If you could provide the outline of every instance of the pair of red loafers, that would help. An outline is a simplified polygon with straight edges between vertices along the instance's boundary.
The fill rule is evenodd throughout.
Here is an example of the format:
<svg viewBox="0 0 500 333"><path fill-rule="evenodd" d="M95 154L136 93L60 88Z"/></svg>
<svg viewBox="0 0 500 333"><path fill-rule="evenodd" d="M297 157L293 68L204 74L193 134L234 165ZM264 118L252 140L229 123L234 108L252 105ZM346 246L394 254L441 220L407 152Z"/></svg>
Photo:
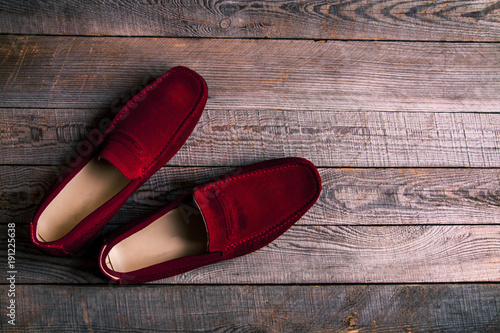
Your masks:
<svg viewBox="0 0 500 333"><path fill-rule="evenodd" d="M105 241L99 256L99 266L106 276L121 283L141 283L173 276L196 268L250 253L270 243L294 224L316 201L321 190L320 177L314 165L303 158L283 158L253 164L236 170L220 180L197 187L146 219L118 230ZM202 77L186 67L175 67L160 77L135 96L117 115L103 134L98 131L90 133L89 140L80 151L80 155L64 173L41 206L30 225L32 242L46 252L56 255L71 255L80 251L104 226L137 188L169 161L185 142L199 120L207 101L207 86Z"/></svg>

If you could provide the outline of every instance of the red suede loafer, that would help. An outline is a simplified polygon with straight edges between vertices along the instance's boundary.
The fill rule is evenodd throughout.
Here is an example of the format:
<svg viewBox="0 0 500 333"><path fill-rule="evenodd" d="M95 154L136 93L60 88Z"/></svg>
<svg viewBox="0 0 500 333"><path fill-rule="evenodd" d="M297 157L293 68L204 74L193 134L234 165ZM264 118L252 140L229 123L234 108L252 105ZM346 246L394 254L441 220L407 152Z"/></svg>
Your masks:
<svg viewBox="0 0 500 333"><path fill-rule="evenodd" d="M320 177L313 163L301 158L284 158L258 163L236 170L221 180L197 187L190 193L176 200L163 209L146 219L117 231L104 244L100 253L99 264L101 269L106 276L123 284L131 284L142 283L172 276L200 267L247 254L265 246L282 234L304 215L317 200L321 190Z"/></svg>
<svg viewBox="0 0 500 333"><path fill-rule="evenodd" d="M116 116L104 133L96 129L90 133L88 140L79 145L78 149L80 154L59 179L37 212L31 224L31 237L34 244L48 253L59 255L76 253L97 234L136 189L174 156L192 132L200 117L207 99L207 86L201 76L186 67L175 67L154 81L133 98Z"/></svg>

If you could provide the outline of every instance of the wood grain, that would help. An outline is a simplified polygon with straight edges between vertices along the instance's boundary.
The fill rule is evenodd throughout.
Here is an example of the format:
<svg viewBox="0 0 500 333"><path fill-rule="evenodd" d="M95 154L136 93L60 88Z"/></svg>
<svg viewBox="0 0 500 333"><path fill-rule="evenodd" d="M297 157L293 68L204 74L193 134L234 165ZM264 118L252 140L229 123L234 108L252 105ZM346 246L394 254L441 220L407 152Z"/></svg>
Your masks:
<svg viewBox="0 0 500 333"><path fill-rule="evenodd" d="M136 1L0 0L0 244L6 244L7 223L16 222L16 277L17 327L11 328L1 316L1 332L41 332L52 331L127 332L148 331L363 332L500 331L500 285L487 283L500 281L500 133L500 6L497 0L448 0L258 1L236 0ZM316 205L291 229L267 247L252 254L142 286L118 286L106 279L97 268L97 255L104 238L119 226L143 217L198 184L205 183L238 166L270 158L294 155L307 157L319 166L324 189ZM30 244L28 224L49 186L56 180L68 157L104 117L109 117L150 81L177 64L193 68L206 79L209 89L208 107L195 131L179 153L133 196L82 254L67 258L48 256ZM7 298L6 261L0 261L0 306L5 310Z"/></svg>
<svg viewBox="0 0 500 333"><path fill-rule="evenodd" d="M313 332L401 332L402 327L411 332L458 331L470 331L493 332L500 328L498 300L500 293L499 285L444 285L313 286L160 286L117 288L109 286L90 287L86 286L18 286L19 317L15 330L2 319L4 332L44 332L48 328L61 331L114 332L160 331L165 332L177 331L246 332L290 332L294 331Z"/></svg>
<svg viewBox="0 0 500 333"><path fill-rule="evenodd" d="M394 0L363 0L327 2L314 0L302 1L249 1L245 0L201 1L152 1L142 2L118 0L113 2L100 0L88 1L44 1L2 1L0 15L0 33L74 35L98 35L194 37L283 38L389 40L478 41L500 41L500 18L498 2L491 0L474 1L470 0L452 1L448 0L432 1L414 0L410 1Z"/></svg>
<svg viewBox="0 0 500 333"><path fill-rule="evenodd" d="M251 284L382 283L462 282L494 282L500 280L500 226L448 226L313 226L295 225L271 244L256 252L242 257L208 266L183 274L154 282L168 284ZM75 257L57 257L46 255L34 247L29 240L29 227L25 224L18 224L16 228L16 268L19 273L17 282L22 284L31 283L105 283L109 282L100 272L97 266L98 253L103 240L116 226L108 225L85 252ZM0 225L0 241L6 243L6 225ZM4 282L7 269L1 269L0 277ZM3 262L0 267L6 268Z"/></svg>
<svg viewBox="0 0 500 333"><path fill-rule="evenodd" d="M329 111L223 110L206 109L196 128L187 141L168 164L182 166L241 166L267 159L289 156L301 156L309 159L318 166L333 167L500 167L500 114L464 113L362 112ZM12 164L35 165L40 164L65 165L72 156L77 154L79 148L88 143L87 137L91 129L105 129L114 115L103 110L41 109L0 109L0 164Z"/></svg>
<svg viewBox="0 0 500 333"><path fill-rule="evenodd" d="M354 169L320 168L323 189L318 201L311 209L297 224L302 225L390 225L457 224L500 224L500 169ZM115 224L123 224L141 218L163 207L169 202L196 186L218 179L234 168L192 167L164 167L131 196L127 203L118 212L110 223ZM48 188L57 180L61 167L33 166L0 166L0 224L12 223L25 224L32 219Z"/></svg>
<svg viewBox="0 0 500 333"><path fill-rule="evenodd" d="M113 109L122 100L127 100L147 83L175 65L185 65L197 71L206 79L209 89L208 109L225 110L254 110L259 109L282 110L361 111L436 112L498 112L500 108L498 96L500 91L500 43L455 43L347 42L339 41L320 43L309 40L264 40L131 38L16 36L0 37L0 95L0 107L55 108L96 108Z"/></svg>

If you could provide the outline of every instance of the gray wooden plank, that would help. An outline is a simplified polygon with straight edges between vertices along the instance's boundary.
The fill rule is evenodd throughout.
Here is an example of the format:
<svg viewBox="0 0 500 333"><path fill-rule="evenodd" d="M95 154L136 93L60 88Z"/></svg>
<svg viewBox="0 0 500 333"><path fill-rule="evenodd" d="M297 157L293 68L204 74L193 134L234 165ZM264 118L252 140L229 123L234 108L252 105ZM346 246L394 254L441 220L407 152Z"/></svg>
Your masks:
<svg viewBox="0 0 500 333"><path fill-rule="evenodd" d="M0 2L0 33L75 35L98 35L196 37L283 38L401 40L496 41L500 40L498 5L494 0L431 1L415 0L410 1L394 0L364 0L325 2L312 0L302 1L249 1L245 0L227 1L163 1L159 2L111 1L96 0L90 1L34 1L5 1Z"/></svg>
<svg viewBox="0 0 500 333"><path fill-rule="evenodd" d="M393 225L452 224L500 224L500 169L358 169L320 168L323 190L318 201L311 209L297 224L302 225ZM196 186L219 178L234 168L192 167L164 167L140 188L136 191L110 222L112 224L123 224L140 218L164 206L170 201ZM27 224L33 217L38 205L53 182L57 180L61 167L34 166L0 166L0 224L12 223Z"/></svg>
<svg viewBox="0 0 500 333"><path fill-rule="evenodd" d="M410 226L312 226L296 225L263 249L248 255L201 268L173 277L157 281L151 284L308 284L324 283L329 284L368 283L494 282L500 280L500 225L463 226L459 225L429 226L416 225ZM18 272L18 282L22 284L59 283L110 283L100 272L97 265L98 252L105 236L117 226L108 226L88 247L87 251L73 257L57 257L46 255L34 247L29 240L29 229L26 224L18 224L16 228L16 263L15 268ZM7 235L7 225L0 225L0 241L5 244ZM0 280L5 281L7 272L6 262L1 262Z"/></svg>
<svg viewBox="0 0 500 333"><path fill-rule="evenodd" d="M138 91L142 85L176 65L185 65L197 71L206 79L209 89L208 109L247 110L262 109L285 110L449 112L498 112L500 84L500 43L447 43L349 42L339 41L320 43L309 40L246 40L224 39L130 38L19 36L10 35L0 37L0 81L1 107L113 108L120 99L128 99L127 94Z"/></svg>
<svg viewBox="0 0 500 333"><path fill-rule="evenodd" d="M270 110L206 109L192 135L168 164L182 166L240 166L267 159L289 156L300 156L310 159L318 166L335 167L500 167L500 113L447 113L381 112L347 111ZM39 164L64 165L87 141L87 136L91 129L99 128L99 123L105 119L112 119L113 114L102 110L48 109L7 109L0 109L0 164L12 164L35 165Z"/></svg>
<svg viewBox="0 0 500 333"><path fill-rule="evenodd" d="M18 316L15 328L7 324L6 316L2 316L3 332L72 332L76 331L95 332L196 332L200 331L221 332L383 332L467 332L471 331L494 332L500 329L499 310L500 287L494 284L458 285L446 284L442 285L416 285L295 286L141 286L128 288L108 286L85 287L79 286L18 286L17 311Z"/></svg>

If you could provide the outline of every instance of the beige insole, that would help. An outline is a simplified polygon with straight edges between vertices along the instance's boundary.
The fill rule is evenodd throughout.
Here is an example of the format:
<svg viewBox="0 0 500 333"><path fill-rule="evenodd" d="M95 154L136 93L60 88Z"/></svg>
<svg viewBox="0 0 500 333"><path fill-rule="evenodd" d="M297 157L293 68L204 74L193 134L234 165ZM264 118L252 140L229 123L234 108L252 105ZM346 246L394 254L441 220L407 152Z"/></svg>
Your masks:
<svg viewBox="0 0 500 333"><path fill-rule="evenodd" d="M98 160L94 158L87 163L78 173L61 191L51 202L42 213L38 221L37 228L37 238L41 241L48 242L60 239L73 229L77 224L118 193L131 182L111 164L105 160Z"/></svg>
<svg viewBox="0 0 500 333"><path fill-rule="evenodd" d="M182 204L156 220L143 229L121 241L111 249L106 259L106 265L112 270L123 273L133 271L170 260L182 257L199 254L206 253L207 249L207 235L204 221L200 212L193 213L193 205L191 203L186 205Z"/></svg>

